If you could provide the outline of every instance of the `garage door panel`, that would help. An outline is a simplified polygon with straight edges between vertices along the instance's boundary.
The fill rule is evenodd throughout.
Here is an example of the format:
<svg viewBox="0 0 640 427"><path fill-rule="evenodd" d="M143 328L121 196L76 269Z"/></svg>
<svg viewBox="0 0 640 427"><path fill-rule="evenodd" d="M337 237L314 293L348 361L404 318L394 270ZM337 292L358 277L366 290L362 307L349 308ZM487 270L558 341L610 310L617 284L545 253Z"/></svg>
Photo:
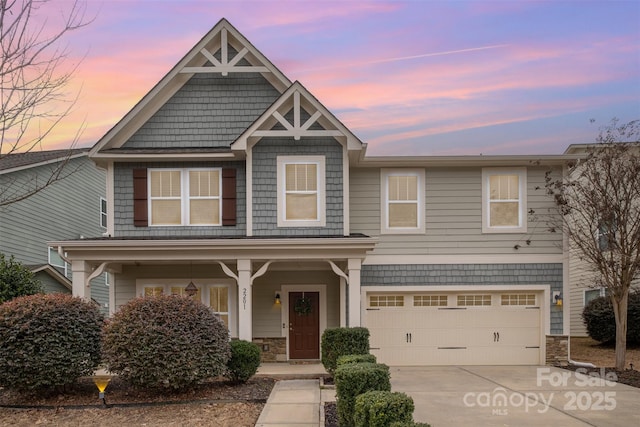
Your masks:
<svg viewBox="0 0 640 427"><path fill-rule="evenodd" d="M366 324L371 334L370 341L373 353L381 363L392 365L489 365L512 364L540 364L541 320L541 311L539 307L512 306L504 306L494 303L500 298L492 298L493 306L447 307L418 306L388 307L366 311Z"/></svg>

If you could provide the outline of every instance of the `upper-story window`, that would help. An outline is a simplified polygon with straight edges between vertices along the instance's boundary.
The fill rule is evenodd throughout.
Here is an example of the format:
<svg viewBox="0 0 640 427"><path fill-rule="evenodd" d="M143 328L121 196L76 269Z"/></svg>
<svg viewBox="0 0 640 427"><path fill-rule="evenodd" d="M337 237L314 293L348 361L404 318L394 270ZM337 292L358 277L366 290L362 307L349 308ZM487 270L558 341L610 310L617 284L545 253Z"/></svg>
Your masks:
<svg viewBox="0 0 640 427"><path fill-rule="evenodd" d="M149 169L149 199L150 225L221 225L221 205L220 201L221 189L220 169Z"/></svg>
<svg viewBox="0 0 640 427"><path fill-rule="evenodd" d="M381 176L382 200L381 207L381 233L403 233L407 234L424 233L425 229L424 222L424 190L425 174L423 169L381 169Z"/></svg>
<svg viewBox="0 0 640 427"><path fill-rule="evenodd" d="M325 158L321 156L278 156L277 161L277 210L278 226L293 227L325 226L326 222L325 209Z"/></svg>
<svg viewBox="0 0 640 427"><path fill-rule="evenodd" d="M483 200L482 219L482 232L487 233L497 233L526 232L527 226L526 209L526 168L495 168L495 169L482 169L482 196Z"/></svg>
<svg viewBox="0 0 640 427"><path fill-rule="evenodd" d="M105 198L101 197L100 200L100 223L101 227L106 228L107 228L107 202Z"/></svg>

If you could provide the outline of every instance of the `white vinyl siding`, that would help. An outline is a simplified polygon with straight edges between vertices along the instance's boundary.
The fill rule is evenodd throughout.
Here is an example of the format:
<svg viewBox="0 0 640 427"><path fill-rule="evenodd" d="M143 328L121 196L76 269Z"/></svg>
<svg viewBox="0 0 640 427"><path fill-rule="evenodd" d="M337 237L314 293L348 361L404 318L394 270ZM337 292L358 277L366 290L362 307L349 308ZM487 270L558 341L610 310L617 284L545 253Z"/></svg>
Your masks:
<svg viewBox="0 0 640 427"><path fill-rule="evenodd" d="M326 225L325 200L325 158L321 156L278 156L277 161L277 214L279 227L313 227Z"/></svg>
<svg viewBox="0 0 640 427"><path fill-rule="evenodd" d="M482 169L482 178L483 218L483 225L482 229L484 233L497 233L526 232L526 168L498 168L494 169Z"/></svg>
<svg viewBox="0 0 640 427"><path fill-rule="evenodd" d="M187 225L221 225L221 205L220 201L221 189L221 169L150 169L149 174L149 184L150 224L156 226Z"/></svg>
<svg viewBox="0 0 640 427"><path fill-rule="evenodd" d="M381 169L381 233L410 234L424 233L424 170L420 169Z"/></svg>

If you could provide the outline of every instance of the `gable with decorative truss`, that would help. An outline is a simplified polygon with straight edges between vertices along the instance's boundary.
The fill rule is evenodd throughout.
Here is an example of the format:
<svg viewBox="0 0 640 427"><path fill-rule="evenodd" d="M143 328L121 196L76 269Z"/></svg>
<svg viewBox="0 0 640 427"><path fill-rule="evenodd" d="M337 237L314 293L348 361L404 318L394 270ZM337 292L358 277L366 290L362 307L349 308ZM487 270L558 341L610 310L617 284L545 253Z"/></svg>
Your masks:
<svg viewBox="0 0 640 427"><path fill-rule="evenodd" d="M134 135L187 84L194 78L210 76L224 78L237 76L259 77L272 86L276 93L282 93L291 86L291 81L281 72L241 34L227 21L227 20L223 19L197 43L144 98L92 148L90 156L96 160L112 156L103 151L121 148Z"/></svg>
<svg viewBox="0 0 640 427"><path fill-rule="evenodd" d="M261 117L240 136L230 147L234 150L246 150L259 141L262 137L269 137L292 138L297 141L305 137L332 137L350 150L361 150L363 146L362 142L298 82L295 82L272 106L263 113Z"/></svg>

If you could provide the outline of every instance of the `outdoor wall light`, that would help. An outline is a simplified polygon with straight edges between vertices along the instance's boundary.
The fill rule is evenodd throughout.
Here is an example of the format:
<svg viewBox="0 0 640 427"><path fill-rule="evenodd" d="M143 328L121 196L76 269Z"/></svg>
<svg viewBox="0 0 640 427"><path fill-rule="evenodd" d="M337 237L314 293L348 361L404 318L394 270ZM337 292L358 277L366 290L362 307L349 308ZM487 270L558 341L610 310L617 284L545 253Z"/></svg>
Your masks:
<svg viewBox="0 0 640 427"><path fill-rule="evenodd" d="M277 305L280 305L281 304L281 300L280 295L277 291L275 295L275 299L274 303Z"/></svg>
<svg viewBox="0 0 640 427"><path fill-rule="evenodd" d="M99 397L102 401L102 406L106 408L109 407L106 402L105 395L105 391L112 377L108 375L96 375L92 378L95 384L99 391Z"/></svg>
<svg viewBox="0 0 640 427"><path fill-rule="evenodd" d="M562 307L563 303L563 299L561 293L558 291L554 291L553 294L553 301L556 306L561 307Z"/></svg>

